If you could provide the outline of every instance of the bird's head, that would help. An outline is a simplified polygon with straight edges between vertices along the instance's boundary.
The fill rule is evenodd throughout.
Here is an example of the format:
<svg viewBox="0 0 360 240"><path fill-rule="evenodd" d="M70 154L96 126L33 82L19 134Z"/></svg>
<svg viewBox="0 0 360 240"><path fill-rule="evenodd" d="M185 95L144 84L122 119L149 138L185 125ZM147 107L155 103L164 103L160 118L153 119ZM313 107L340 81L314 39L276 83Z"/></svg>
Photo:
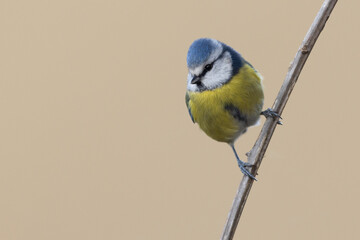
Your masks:
<svg viewBox="0 0 360 240"><path fill-rule="evenodd" d="M187 89L190 91L200 91L211 90L219 87L228 82L234 74L238 73L239 69L243 64L243 60L240 54L228 46L214 39L204 38L193 41L187 53L188 80Z"/></svg>

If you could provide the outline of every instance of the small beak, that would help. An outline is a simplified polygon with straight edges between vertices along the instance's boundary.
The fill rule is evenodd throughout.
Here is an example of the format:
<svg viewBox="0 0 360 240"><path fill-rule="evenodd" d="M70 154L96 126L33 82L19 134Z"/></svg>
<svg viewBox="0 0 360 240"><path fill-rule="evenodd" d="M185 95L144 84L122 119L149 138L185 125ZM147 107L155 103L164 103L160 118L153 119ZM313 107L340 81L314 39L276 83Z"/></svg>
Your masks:
<svg viewBox="0 0 360 240"><path fill-rule="evenodd" d="M201 77L194 75L194 76L191 81L191 84L196 84L201 81Z"/></svg>

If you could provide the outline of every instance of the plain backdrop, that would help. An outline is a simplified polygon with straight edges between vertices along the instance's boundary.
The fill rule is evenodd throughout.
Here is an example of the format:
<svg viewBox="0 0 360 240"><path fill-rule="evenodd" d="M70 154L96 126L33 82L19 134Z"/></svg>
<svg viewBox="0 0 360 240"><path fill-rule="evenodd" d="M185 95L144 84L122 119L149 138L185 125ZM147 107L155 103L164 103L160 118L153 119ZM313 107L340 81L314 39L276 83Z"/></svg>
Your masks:
<svg viewBox="0 0 360 240"><path fill-rule="evenodd" d="M123 1L107 0L25 1L1 0L0 8L0 240L113 239L219 239L242 175L230 148L209 138L190 120L185 104L187 50L192 41L201 37L212 37L224 42L236 49L264 75L265 107L271 107L294 56L321 5L323 0L225 1ZM239 224L235 239L360 239L359 134L359 82L360 2L355 0L339 1L307 61L283 114L284 124L276 129ZM243 159L254 143L260 131L260 126L251 129L237 141L236 148Z"/></svg>

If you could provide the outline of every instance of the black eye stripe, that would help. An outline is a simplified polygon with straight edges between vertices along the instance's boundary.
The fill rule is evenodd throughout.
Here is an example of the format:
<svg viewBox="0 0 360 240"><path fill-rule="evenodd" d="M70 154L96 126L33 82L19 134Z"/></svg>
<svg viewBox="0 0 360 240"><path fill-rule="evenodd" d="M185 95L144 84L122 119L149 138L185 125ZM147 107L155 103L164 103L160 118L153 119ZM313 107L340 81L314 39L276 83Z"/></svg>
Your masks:
<svg viewBox="0 0 360 240"><path fill-rule="evenodd" d="M226 51L223 51L214 61L209 64L205 65L205 66L202 72L198 77L200 77L200 78L204 76L207 72L211 70L214 64L218 59L222 58L222 57Z"/></svg>
<svg viewBox="0 0 360 240"><path fill-rule="evenodd" d="M214 64L218 59L222 58L224 54L226 51L223 51L214 61L209 64L205 65L203 72L202 71L201 76L204 76L207 72L211 70Z"/></svg>
<svg viewBox="0 0 360 240"><path fill-rule="evenodd" d="M212 69L214 62L210 64L208 64L204 67L204 71L210 71Z"/></svg>
<svg viewBox="0 0 360 240"><path fill-rule="evenodd" d="M206 73L212 69L213 65L216 60L215 61L209 64L205 65L205 66L202 73L201 72L200 77L204 76Z"/></svg>

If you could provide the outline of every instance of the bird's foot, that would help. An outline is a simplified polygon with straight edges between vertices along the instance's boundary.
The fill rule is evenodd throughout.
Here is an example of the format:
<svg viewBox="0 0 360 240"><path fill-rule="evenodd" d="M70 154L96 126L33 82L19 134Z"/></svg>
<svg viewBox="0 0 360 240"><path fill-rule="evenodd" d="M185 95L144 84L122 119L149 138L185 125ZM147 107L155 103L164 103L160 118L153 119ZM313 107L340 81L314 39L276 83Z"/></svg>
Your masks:
<svg viewBox="0 0 360 240"><path fill-rule="evenodd" d="M250 168L254 166L253 164L242 162L244 161L240 161L239 160L238 165L242 173L247 176L256 181L258 180L251 174L247 168Z"/></svg>
<svg viewBox="0 0 360 240"><path fill-rule="evenodd" d="M254 166L255 165L247 162L242 162L242 165L246 168L250 168Z"/></svg>
<svg viewBox="0 0 360 240"><path fill-rule="evenodd" d="M260 115L264 115L266 118L271 117L275 119L275 118L279 118L279 121L278 119L277 124L282 125L283 125L280 119L282 119L282 117L277 113L272 110L272 109L269 108L265 110L260 113Z"/></svg>

